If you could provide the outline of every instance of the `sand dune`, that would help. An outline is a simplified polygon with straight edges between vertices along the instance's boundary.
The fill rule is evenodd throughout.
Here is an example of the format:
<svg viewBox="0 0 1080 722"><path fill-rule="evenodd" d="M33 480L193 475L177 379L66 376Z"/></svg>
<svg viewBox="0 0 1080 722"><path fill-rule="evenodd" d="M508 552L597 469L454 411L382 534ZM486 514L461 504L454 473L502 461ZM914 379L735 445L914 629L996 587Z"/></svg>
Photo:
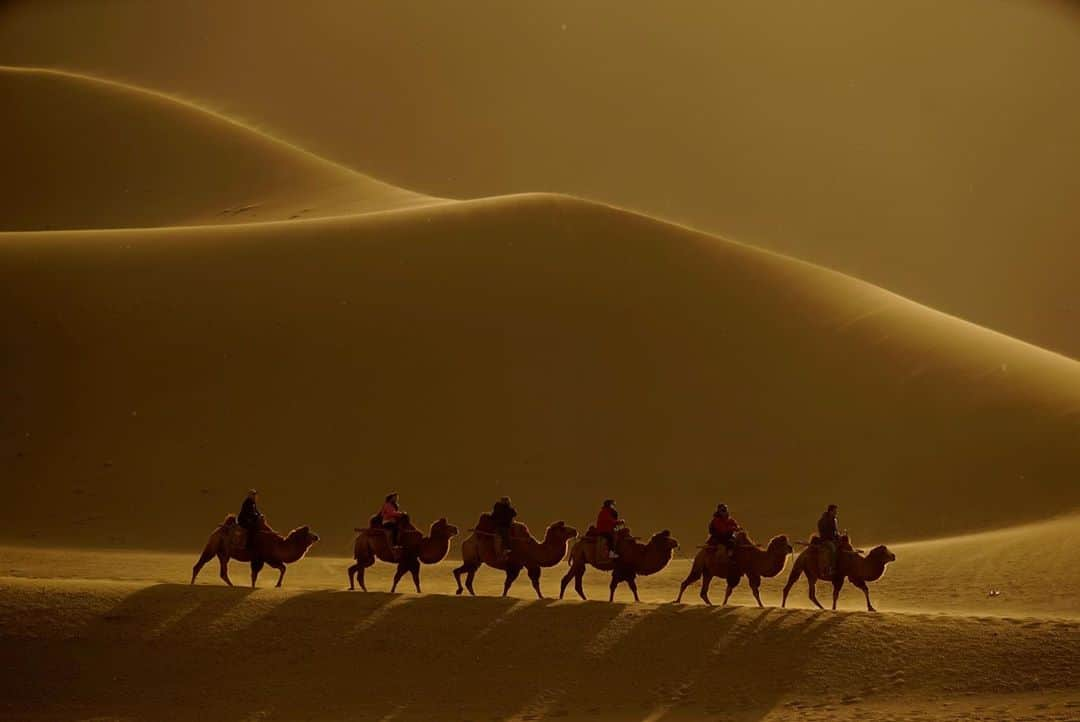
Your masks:
<svg viewBox="0 0 1080 722"><path fill-rule="evenodd" d="M848 276L609 206L548 193L443 202L388 186L192 106L136 89L55 72L0 70L0 89L13 103L4 220L0 241L0 493L0 718L19 719L539 719L894 720L914 717L1068 721L1080 711L1080 633L1077 578L1080 515L1043 519L1080 508L1080 363L943 314ZM344 592L350 531L392 487L422 524L443 513L465 530L496 495L511 494L536 533L557 517L584 528L601 498L613 495L640 534L666 526L683 542L682 554L662 573L641 581L643 605L536 601L522 582L512 599L451 597L451 561L423 570L426 595ZM669 604L715 503L723 498L761 541L777 531L803 537L825 502L837 500L857 543L936 537L1009 524L997 531L892 545L899 559L871 591L884 614L809 612L801 584L786 611ZM182 584L207 533L253 484L278 528L309 522L324 537L315 554L290 568L286 590L225 589L208 568L196 588ZM485 569L477 591L492 596L500 576ZM767 603L777 603L783 574L763 587ZM544 590L555 593L562 565L545 572ZM601 598L605 579L592 571L585 588ZM387 588L389 568L370 575L371 588ZM842 609L861 608L861 594L848 590Z"/></svg>
<svg viewBox="0 0 1080 722"><path fill-rule="evenodd" d="M0 283L8 309L5 372L11 383L3 439L8 503L0 513L6 539L156 547L197 546L249 485L259 486L276 525L313 524L332 548L344 549L353 526L367 517L389 487L400 488L407 508L425 522L443 513L464 527L498 494L510 493L537 532L558 517L583 526L601 497L614 495L639 532L668 527L687 544L698 543L713 505L724 498L759 537L806 532L827 500L843 504L845 522L860 541L923 537L1047 516L1078 503L1080 364L935 312L840 274L617 210L562 197L539 194L339 219L210 228L6 234L0 238Z"/></svg>
<svg viewBox="0 0 1080 722"><path fill-rule="evenodd" d="M84 76L48 70L0 67L0 93L5 111L0 146L5 166L0 183L0 231L217 224L313 217L413 205L433 200L380 182L190 104L154 92Z"/></svg>
<svg viewBox="0 0 1080 722"><path fill-rule="evenodd" d="M529 191L557 191L613 203L822 263L1006 333L1080 358L1080 324L1076 324L1080 177L1080 102L1074 86L1080 51L1076 3L1059 0L911 0L884 4L845 0L822 3L703 3L672 10L668 3L620 0L446 3L376 2L298 6L247 1L143 4L119 0L58 3L14 0L0 10L0 62L79 69L201 99L260 123L314 151L405 187L459 198ZM109 40L89 43L88 32Z"/></svg>

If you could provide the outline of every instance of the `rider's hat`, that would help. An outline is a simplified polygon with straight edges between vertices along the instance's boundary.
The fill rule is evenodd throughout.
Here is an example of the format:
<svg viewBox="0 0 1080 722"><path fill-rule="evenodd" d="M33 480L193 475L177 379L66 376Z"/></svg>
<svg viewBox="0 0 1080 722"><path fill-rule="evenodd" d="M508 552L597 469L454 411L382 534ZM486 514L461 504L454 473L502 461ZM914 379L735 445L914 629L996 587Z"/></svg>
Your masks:
<svg viewBox="0 0 1080 722"><path fill-rule="evenodd" d="M605 499L603 502L603 506L607 507L608 506L612 506L616 503L614 499Z"/></svg>
<svg viewBox="0 0 1080 722"><path fill-rule="evenodd" d="M252 497L256 496L258 493L257 489L252 488L248 490L247 495L248 497Z"/></svg>
<svg viewBox="0 0 1080 722"><path fill-rule="evenodd" d="M398 495L398 492L394 491L386 495L385 500L385 501L389 501L394 497Z"/></svg>
<svg viewBox="0 0 1080 722"><path fill-rule="evenodd" d="M724 503L720 503L717 508L717 511L720 512L724 513L728 512L728 508L726 504Z"/></svg>

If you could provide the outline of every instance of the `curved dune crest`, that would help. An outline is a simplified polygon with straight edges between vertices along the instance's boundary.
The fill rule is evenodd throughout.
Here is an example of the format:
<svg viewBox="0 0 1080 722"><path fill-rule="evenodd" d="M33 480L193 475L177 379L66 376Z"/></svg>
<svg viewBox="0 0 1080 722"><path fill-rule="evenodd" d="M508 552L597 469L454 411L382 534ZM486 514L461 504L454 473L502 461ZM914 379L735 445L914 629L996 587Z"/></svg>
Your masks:
<svg viewBox="0 0 1080 722"><path fill-rule="evenodd" d="M430 202L434 199L391 186L326 160L225 117L167 95L111 81L54 70L0 67L0 97L5 111L0 149L5 165L0 192L0 231L163 226L280 220L388 209Z"/></svg>
<svg viewBox="0 0 1080 722"><path fill-rule="evenodd" d="M527 522L538 529L558 518L579 526L590 520L600 499L613 495L639 533L668 528L688 546L698 543L715 502L725 500L757 537L807 532L824 504L835 500L857 541L929 537L1043 517L1080 505L1080 364L931 310L841 274L615 209L558 196L530 195L291 224L17 234L0 236L0 283L10 315L4 361L11 395L1 445L8 471L0 525L7 536L65 542L194 548L248 486L259 486L272 522L284 528L308 522L324 537L323 550L345 549L354 527L392 487L421 522L443 515L466 526L500 494L511 494Z"/></svg>

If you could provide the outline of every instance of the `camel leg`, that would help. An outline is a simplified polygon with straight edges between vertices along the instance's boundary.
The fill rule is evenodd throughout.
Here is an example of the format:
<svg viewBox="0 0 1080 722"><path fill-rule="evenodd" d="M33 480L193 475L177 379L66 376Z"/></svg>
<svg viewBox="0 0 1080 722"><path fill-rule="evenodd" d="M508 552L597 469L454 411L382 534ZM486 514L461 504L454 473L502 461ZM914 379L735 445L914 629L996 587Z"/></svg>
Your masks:
<svg viewBox="0 0 1080 722"><path fill-rule="evenodd" d="M586 571L586 568L583 564L575 577L574 584L576 591L582 600L586 600L587 599L582 583L583 577Z"/></svg>
<svg viewBox="0 0 1080 722"><path fill-rule="evenodd" d="M833 593L832 610L836 611L838 598L845 581L844 577L840 577L833 580Z"/></svg>
<svg viewBox="0 0 1080 722"><path fill-rule="evenodd" d="M616 571L612 571L611 581L609 587L609 602L613 602L615 592L618 585L622 580L621 575Z"/></svg>
<svg viewBox="0 0 1080 722"><path fill-rule="evenodd" d="M466 577L465 585L470 594L471 595L475 596L475 591L473 586L473 582L476 574L478 570L478 567L473 567L468 570Z"/></svg>
<svg viewBox="0 0 1080 722"><path fill-rule="evenodd" d="M465 562L459 567L453 570L453 573L458 586L456 594L461 595L467 589L471 595L475 595L472 584L477 568L468 562ZM461 576L464 572L466 576L464 587L462 585Z"/></svg>
<svg viewBox="0 0 1080 722"><path fill-rule="evenodd" d="M544 599L540 585L541 572L542 572L541 568L537 566L537 567L527 570L527 573L532 585L536 592L539 599Z"/></svg>
<svg viewBox="0 0 1080 722"><path fill-rule="evenodd" d="M253 589L256 587L256 582L259 574L264 564L262 561L253 561L250 563L251 569L251 585Z"/></svg>
<svg viewBox="0 0 1080 722"><path fill-rule="evenodd" d="M401 578L407 573L408 569L405 562L399 562L393 578L392 586L390 592L395 594L396 588Z"/></svg>
<svg viewBox="0 0 1080 722"><path fill-rule="evenodd" d="M464 564L459 567L452 570L453 575L457 584L457 589L455 593L456 595L460 595L463 593L464 589L461 582L461 575L468 567Z"/></svg>
<svg viewBox="0 0 1080 722"><path fill-rule="evenodd" d="M354 564L348 568L349 586L349 590L355 590L354 582L354 578L358 569L359 569L359 563Z"/></svg>
<svg viewBox="0 0 1080 722"><path fill-rule="evenodd" d="M808 587L808 594L811 601L820 609L824 609L817 599L816 594L816 577L808 573L807 575Z"/></svg>
<svg viewBox="0 0 1080 722"><path fill-rule="evenodd" d="M582 583L582 579L586 569L586 565L574 563L568 571L561 581L560 594L559 599L563 598L565 590L572 578L574 581L574 586L575 590L583 600L587 598L583 590Z"/></svg>
<svg viewBox="0 0 1080 722"><path fill-rule="evenodd" d="M193 567L192 571L191 584L194 584L197 576L204 565L210 561L215 556L213 551L208 548L203 551L199 559Z"/></svg>
<svg viewBox="0 0 1080 722"><path fill-rule="evenodd" d="M574 574L574 568L572 565L570 568L560 581L560 588L559 599L563 599L565 590Z"/></svg>
<svg viewBox="0 0 1080 722"><path fill-rule="evenodd" d="M867 611L872 612L876 612L876 610L871 603L867 584L863 581L858 581L852 580L853 585L862 590L865 596L867 605Z"/></svg>
<svg viewBox="0 0 1080 722"><path fill-rule="evenodd" d="M760 595L761 577L755 576L748 576L748 583L760 609L764 607Z"/></svg>
<svg viewBox="0 0 1080 722"><path fill-rule="evenodd" d="M278 570L279 570L279 578L275 586L277 588L281 587L286 570L286 566L283 562L277 561L279 562L268 562L269 566Z"/></svg>
<svg viewBox="0 0 1080 722"><path fill-rule="evenodd" d="M519 575L521 570L521 566L510 566L512 567L507 567L502 596L506 597L511 586ZM470 588L470 592L472 592L471 587Z"/></svg>
<svg viewBox="0 0 1080 722"><path fill-rule="evenodd" d="M722 606L726 606L730 597L734 590L739 584L741 580L741 576L734 579L730 578L726 580L727 582L724 599L722 605Z"/></svg>
<svg viewBox="0 0 1080 722"><path fill-rule="evenodd" d="M699 595L707 605L712 606L711 600L709 599L708 592L712 577L711 573L704 572L702 576L702 586Z"/></svg>
<svg viewBox="0 0 1080 722"><path fill-rule="evenodd" d="M681 600L686 588L699 580L702 576L702 570L692 567L690 573L687 577L681 584L679 592L675 601L675 603L681 603Z"/></svg>
<svg viewBox="0 0 1080 722"><path fill-rule="evenodd" d="M413 561L411 568L409 570L413 580L417 593L421 593L420 578L420 561L417 559Z"/></svg>
<svg viewBox="0 0 1080 722"><path fill-rule="evenodd" d="M641 601L640 600L638 593L635 576L631 574L626 580L626 582L633 594L636 603Z"/></svg>
<svg viewBox="0 0 1080 722"><path fill-rule="evenodd" d="M802 568L797 562L794 566L783 589L781 607L785 608L787 599L790 591L799 578L802 574Z"/></svg>
<svg viewBox="0 0 1080 722"><path fill-rule="evenodd" d="M227 555L219 553L218 557L220 565L220 576L228 586L233 586L228 573L228 563L229 559Z"/></svg>

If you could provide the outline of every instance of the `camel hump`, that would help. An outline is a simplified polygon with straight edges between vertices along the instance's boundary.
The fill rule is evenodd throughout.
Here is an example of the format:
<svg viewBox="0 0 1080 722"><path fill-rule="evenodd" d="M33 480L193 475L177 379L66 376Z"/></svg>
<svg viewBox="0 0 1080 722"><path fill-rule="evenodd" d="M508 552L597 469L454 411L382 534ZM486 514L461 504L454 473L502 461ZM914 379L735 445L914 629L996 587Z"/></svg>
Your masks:
<svg viewBox="0 0 1080 722"><path fill-rule="evenodd" d="M478 531L492 533L495 531L495 525L490 513L485 513L481 514L475 528Z"/></svg>
<svg viewBox="0 0 1080 722"><path fill-rule="evenodd" d="M587 538L591 540L595 540L598 535L598 531L595 525L590 525L586 531L583 539Z"/></svg>
<svg viewBox="0 0 1080 722"><path fill-rule="evenodd" d="M222 523L221 526L226 527L234 526L237 522L237 515L234 513L227 514Z"/></svg>

